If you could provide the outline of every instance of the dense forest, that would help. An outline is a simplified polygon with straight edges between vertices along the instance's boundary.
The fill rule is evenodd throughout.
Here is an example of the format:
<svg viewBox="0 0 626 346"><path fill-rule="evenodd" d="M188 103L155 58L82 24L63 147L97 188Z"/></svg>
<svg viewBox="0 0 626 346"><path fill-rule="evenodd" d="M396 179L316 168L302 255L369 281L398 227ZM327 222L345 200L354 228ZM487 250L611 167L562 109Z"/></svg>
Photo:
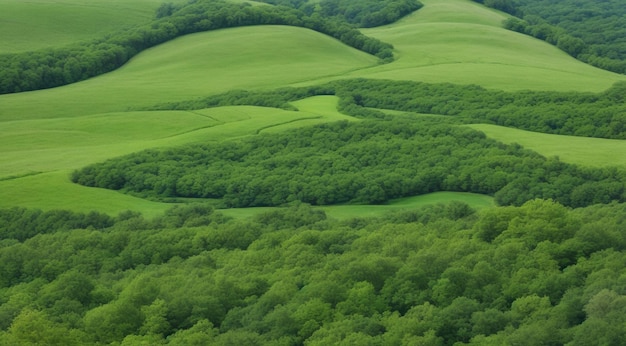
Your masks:
<svg viewBox="0 0 626 346"><path fill-rule="evenodd" d="M391 214L382 218L335 221L303 204L262 214L248 221L229 220L205 205L177 206L153 221L128 211L114 218L91 215L92 221L75 222L88 216L14 208L0 213L0 342L4 345L73 345L96 344L141 345L304 345L354 344L363 345L516 345L620 345L625 338L626 295L625 242L623 227L624 204L613 204L572 210L552 201L532 200L520 207L493 208L477 213L464 204L439 205ZM30 235L19 239L5 229L18 226ZM48 229L48 233L35 235L37 229Z"/></svg>
<svg viewBox="0 0 626 346"><path fill-rule="evenodd" d="M543 157L518 146L504 145L486 138L481 132L448 124L440 124L428 118L403 120L397 118L390 121L339 122L294 130L284 133L261 134L245 140L203 145L197 144L161 150L149 150L85 167L72 175L72 181L84 185L125 191L145 197L221 198L224 207L277 206L296 201L320 205L346 203L378 204L396 198L418 195L439 191L461 191L494 195L501 205L520 205L533 198L553 199L565 205L577 207L626 200L625 188L626 172L621 170L581 168Z"/></svg>
<svg viewBox="0 0 626 346"><path fill-rule="evenodd" d="M607 0L594 2L575 0L554 1L543 0L474 0L487 6L495 8L517 16L504 22L506 28L533 36L546 41L556 46L580 60L598 67L623 74L626 73L626 8L622 0Z"/></svg>

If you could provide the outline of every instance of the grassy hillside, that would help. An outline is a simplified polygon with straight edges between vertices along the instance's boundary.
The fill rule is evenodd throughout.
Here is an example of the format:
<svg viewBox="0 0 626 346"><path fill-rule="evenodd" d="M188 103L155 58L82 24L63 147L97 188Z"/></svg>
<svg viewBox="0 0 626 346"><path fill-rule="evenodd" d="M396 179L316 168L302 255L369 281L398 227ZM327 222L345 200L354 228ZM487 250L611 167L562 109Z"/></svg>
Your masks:
<svg viewBox="0 0 626 346"><path fill-rule="evenodd" d="M514 89L599 91L626 77L593 68L579 62L543 42L499 28L503 14L464 0L424 1L425 8L392 25L366 30L367 34L393 44L396 49L397 60L391 64L379 65L376 58L346 46L331 38L306 29L281 26L245 27L188 35L144 52L117 71L73 85L47 90L0 96L0 190L3 197L0 206L18 205L45 208L100 209L113 214L130 206L150 213L161 208L116 193L71 187L66 177L70 171L90 163L151 147L161 147L206 140L219 140L343 118L335 109L336 99L331 97L309 99L295 103L301 112L249 107L232 107L191 112L138 112L129 110L158 103L191 99L235 89L271 89L289 85L318 84L331 79L361 77L436 82L475 83L489 88Z"/></svg>
<svg viewBox="0 0 626 346"><path fill-rule="evenodd" d="M156 103L189 99L233 89L277 88L288 84L333 75L340 75L354 69L375 65L378 59L367 54L346 46L329 37L307 29L283 26L257 26L213 31L185 36L144 52L117 71L82 82L53 89L0 96L0 121L34 118L51 118L124 111L131 107L149 106Z"/></svg>
<svg viewBox="0 0 626 346"><path fill-rule="evenodd" d="M74 0L67 0L62 2L47 0L24 1L20 0L0 0L0 54L28 51L61 46L72 43L99 38L106 34L112 33L134 25L149 22L154 16L156 9L164 2L160 0L92 0L88 1ZM173 0L169 2L182 4L185 0Z"/></svg>
<svg viewBox="0 0 626 346"><path fill-rule="evenodd" d="M580 62L547 43L501 28L501 22L507 16L473 2L465 0L425 0L423 8L389 26L365 30L366 34L393 44L396 50L397 60L390 64L352 73L359 77L456 83L461 84L477 84L485 87L506 90L524 90L600 91L608 88L616 81L626 79L626 77L595 68Z"/></svg>

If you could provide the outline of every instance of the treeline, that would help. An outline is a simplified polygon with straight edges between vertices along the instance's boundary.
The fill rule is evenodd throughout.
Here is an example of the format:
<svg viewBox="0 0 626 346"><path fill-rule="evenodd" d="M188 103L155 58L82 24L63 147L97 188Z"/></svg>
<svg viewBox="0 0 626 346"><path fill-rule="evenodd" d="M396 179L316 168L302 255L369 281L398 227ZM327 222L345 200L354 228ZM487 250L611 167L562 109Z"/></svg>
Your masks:
<svg viewBox="0 0 626 346"><path fill-rule="evenodd" d="M621 0L609 0L600 2L590 1L565 0L556 2L547 0L473 0L519 17L505 20L504 24L505 28L532 36L554 45L576 58L594 66L622 74L626 73L626 43L623 39L626 35L626 7Z"/></svg>
<svg viewBox="0 0 626 346"><path fill-rule="evenodd" d="M226 207L276 206L296 201L319 205L346 203L379 204L391 199L440 191L461 191L494 195L500 205L520 205L533 198L551 198L565 205L578 207L592 204L626 200L624 185L626 173L616 169L584 169L552 159L547 160L539 155L516 146L504 145L486 138L481 132L428 119L416 120L395 119L391 121L340 122L295 130L285 133L255 136L244 140L207 145L192 145L163 150L149 150L85 167L72 173L72 181L84 185L118 190L150 198L184 197L221 199Z"/></svg>
<svg viewBox="0 0 626 346"><path fill-rule="evenodd" d="M351 80L337 83L336 94L343 99L345 103L352 103L358 106L422 113L454 116L462 121L488 123L545 133L603 138L626 139L626 83L619 82L605 92L597 93L531 91L506 92L497 90L489 90L473 85L433 84L403 81L369 80Z"/></svg>
<svg viewBox="0 0 626 346"><path fill-rule="evenodd" d="M149 109L155 110L174 109L200 109L210 107L233 105L253 105L289 109L295 108L288 102L316 95L335 95L339 97L339 110L347 114L363 118L389 118L375 108L411 112L455 116L445 119L451 122L459 122L488 123L545 133L603 138L626 139L626 83L620 82L601 93L530 91L507 92L496 90L490 90L474 85L434 84L406 81L356 79L336 81L323 85L299 88L284 88L271 91L250 91L236 90L195 100L157 105Z"/></svg>
<svg viewBox="0 0 626 346"><path fill-rule="evenodd" d="M76 82L111 71L119 67L141 51L186 34L223 28L256 25L287 25L308 28L333 37L350 46L376 56L385 61L393 60L392 46L370 37L365 36L357 29L347 22L314 15L310 16L299 10L281 6L252 6L246 3L239 4L223 1L198 0L181 7L165 4L157 10L157 18L150 24L87 43L62 48L23 53L0 55L0 94L12 93L49 88Z"/></svg>
<svg viewBox="0 0 626 346"><path fill-rule="evenodd" d="M296 205L242 221L225 219L205 205L178 207L162 217L161 227L135 213L125 212L107 229L52 230L21 241L7 238L0 242L0 340L7 345L45 344L50 345L320 345L343 344L370 345L495 345L518 344L547 345L621 345L625 338L626 302L621 278L625 277L626 245L622 232L624 204L614 204L571 210L551 201L533 200L520 207L495 208L476 213L463 204L437 205L388 215L384 218L335 221L306 205ZM22 214L36 212L13 209Z"/></svg>
<svg viewBox="0 0 626 346"><path fill-rule="evenodd" d="M261 0L259 1L271 4L298 8L308 15L317 15L329 18L334 18L362 27L374 27L392 23L407 15L419 9L423 6L419 1L415 0L325 0L319 1L297 0Z"/></svg>
<svg viewBox="0 0 626 346"><path fill-rule="evenodd" d="M361 27L374 27L392 23L409 14L419 9L423 6L418 0L388 0L384 1L376 0L323 0L319 2L319 11L321 15L329 17L338 17Z"/></svg>

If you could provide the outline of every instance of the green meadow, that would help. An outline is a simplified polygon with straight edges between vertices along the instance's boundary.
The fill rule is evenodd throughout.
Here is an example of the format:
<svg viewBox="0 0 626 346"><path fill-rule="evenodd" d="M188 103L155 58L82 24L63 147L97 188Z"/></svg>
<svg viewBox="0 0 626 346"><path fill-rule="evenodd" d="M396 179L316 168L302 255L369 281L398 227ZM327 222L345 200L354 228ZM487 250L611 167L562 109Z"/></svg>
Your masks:
<svg viewBox="0 0 626 346"><path fill-rule="evenodd" d="M569 56L557 48L542 41L501 28L501 23L507 16L468 0L423 0L424 7L396 23L387 26L365 30L364 33L394 45L397 57L394 63L352 73L361 77L420 81L432 83L446 82L460 84L476 84L488 88L507 90L527 90L591 91L596 92L609 88L613 83L626 77L589 66Z"/></svg>
<svg viewBox="0 0 626 346"><path fill-rule="evenodd" d="M0 45L0 54L20 52L57 47L78 42L99 38L107 34L113 33L138 24L149 22L154 16L156 10L163 2L159 0L91 0L87 1L77 0L52 1L48 0L0 0ZM183 0L173 0L172 3L183 3Z"/></svg>
<svg viewBox="0 0 626 346"><path fill-rule="evenodd" d="M314 85L332 80L357 77L469 84L504 90L567 90L600 92L626 77L583 64L544 42L502 29L499 24L507 16L466 0L424 0L424 8L393 24L362 31L394 46L397 60L388 64L380 64L377 58L347 46L332 38L307 29L283 26L240 27L188 35L142 52L119 70L81 82L58 88L0 96L0 207L20 206L47 209L99 210L112 214L131 208L152 216L166 208L167 204L146 201L116 192L77 186L69 182L68 173L88 164L149 148L172 146L201 141L219 141L325 122L351 118L336 111L336 97L317 97L294 102L299 112L257 107L224 107L191 111L137 111L156 104L194 99L235 89L268 90L288 86ZM46 1L24 2L12 0L0 0L0 31L14 34L0 37L0 47L14 52L60 45L96 37L115 28L149 20L161 0L105 1L52 3ZM476 125L495 139L518 142L547 156L557 155L564 161L602 166L624 142L569 138L545 135L533 136L521 131ZM337 206L324 208L330 215L339 218L385 211L428 203L461 199L475 206L492 205L491 199L484 196L470 197L447 193L430 195L382 206ZM244 216L255 211L233 210L228 213ZM17 34L23 25L32 29ZM116 18L114 22L101 23L111 17ZM579 139L580 146L572 146Z"/></svg>

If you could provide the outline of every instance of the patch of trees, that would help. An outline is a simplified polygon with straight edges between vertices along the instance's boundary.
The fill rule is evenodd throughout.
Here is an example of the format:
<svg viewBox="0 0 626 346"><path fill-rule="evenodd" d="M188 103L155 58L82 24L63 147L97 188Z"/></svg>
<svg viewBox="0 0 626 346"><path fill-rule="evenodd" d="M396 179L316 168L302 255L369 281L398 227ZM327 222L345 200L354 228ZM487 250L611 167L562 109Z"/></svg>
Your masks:
<svg viewBox="0 0 626 346"><path fill-rule="evenodd" d="M339 17L349 22L357 25L361 27L374 27L392 23L405 16L419 9L423 6L418 0L389 0L385 1L373 0L360 0L356 1L352 0L323 0L319 2L320 14L324 16L333 17Z"/></svg>
<svg viewBox="0 0 626 346"><path fill-rule="evenodd" d="M161 198L171 197L218 198L228 207L275 206L297 201L318 205L346 203L379 204L395 198L417 195L438 191L461 191L495 195L496 201L503 205L520 205L533 198L551 198L563 204L575 207L626 199L624 191L625 172L615 169L585 169L543 157L518 146L504 145L486 138L481 132L428 119L416 120L395 119L390 121L341 122L299 129L285 133L255 136L244 140L205 145L193 145L163 150L149 150L85 167L72 173L72 181L84 185L119 190L144 197Z"/></svg>
<svg viewBox="0 0 626 346"><path fill-rule="evenodd" d="M587 345L591 344L620 345L625 338L626 298L624 291L626 244L623 235L624 204L612 204L572 210L552 201L532 200L519 207L492 208L482 212L456 213L463 205L437 205L390 214L386 217L335 221L306 205L296 205L241 221L226 219L210 208L202 205L179 207L160 217L162 224L131 212L122 213L108 229L53 230L21 241L9 238L0 241L0 338L5 344L119 345L233 345L304 345L357 344L499 345L508 344Z"/></svg>
<svg viewBox="0 0 626 346"><path fill-rule="evenodd" d="M490 90L474 85L434 84L406 81L354 79L337 81L322 85L299 88L284 88L271 91L248 91L236 90L195 100L157 105L149 109L195 109L231 105L254 105L290 109L295 108L288 102L316 95L337 95L340 99L338 107L343 113L362 118L390 118L377 109L385 109L421 113L447 115L446 121L457 122L488 123L545 133L603 138L626 139L626 83L619 82L604 92L597 93L530 91L507 92L496 90Z"/></svg>
<svg viewBox="0 0 626 346"><path fill-rule="evenodd" d="M505 28L532 36L552 44L578 59L594 66L622 74L626 73L626 41L622 38L626 37L626 8L621 0L589 1L567 0L557 2L546 0L474 0L486 5L520 17L507 19L504 23Z"/></svg>
<svg viewBox="0 0 626 346"><path fill-rule="evenodd" d="M409 14L419 9L423 6L419 1L415 0L325 0L312 2L307 0L260 0L263 2L271 4L291 7L300 9L308 15L317 15L328 18L334 18L362 27L374 27L392 23Z"/></svg>
<svg viewBox="0 0 626 346"><path fill-rule="evenodd" d="M15 54L0 55L0 94L12 93L49 88L76 82L111 71L119 67L141 51L186 34L224 28L254 25L287 25L308 28L333 37L350 46L376 56L385 61L393 60L392 46L370 37L364 35L352 25L344 21L314 15L310 16L299 10L280 6L252 6L246 3L236 4L231 2L202 0L193 2L181 7L165 4L158 9L157 18L150 24L121 32L114 35L87 43L74 45L62 48Z"/></svg>
<svg viewBox="0 0 626 346"><path fill-rule="evenodd" d="M422 113L454 116L460 120L472 122L483 122L546 133L592 137L626 139L626 83L617 83L610 89L598 94L574 92L560 92L530 91L508 92L485 89L476 85L429 84L416 82L373 80L352 80L337 83L336 94L347 102L360 106Z"/></svg>

